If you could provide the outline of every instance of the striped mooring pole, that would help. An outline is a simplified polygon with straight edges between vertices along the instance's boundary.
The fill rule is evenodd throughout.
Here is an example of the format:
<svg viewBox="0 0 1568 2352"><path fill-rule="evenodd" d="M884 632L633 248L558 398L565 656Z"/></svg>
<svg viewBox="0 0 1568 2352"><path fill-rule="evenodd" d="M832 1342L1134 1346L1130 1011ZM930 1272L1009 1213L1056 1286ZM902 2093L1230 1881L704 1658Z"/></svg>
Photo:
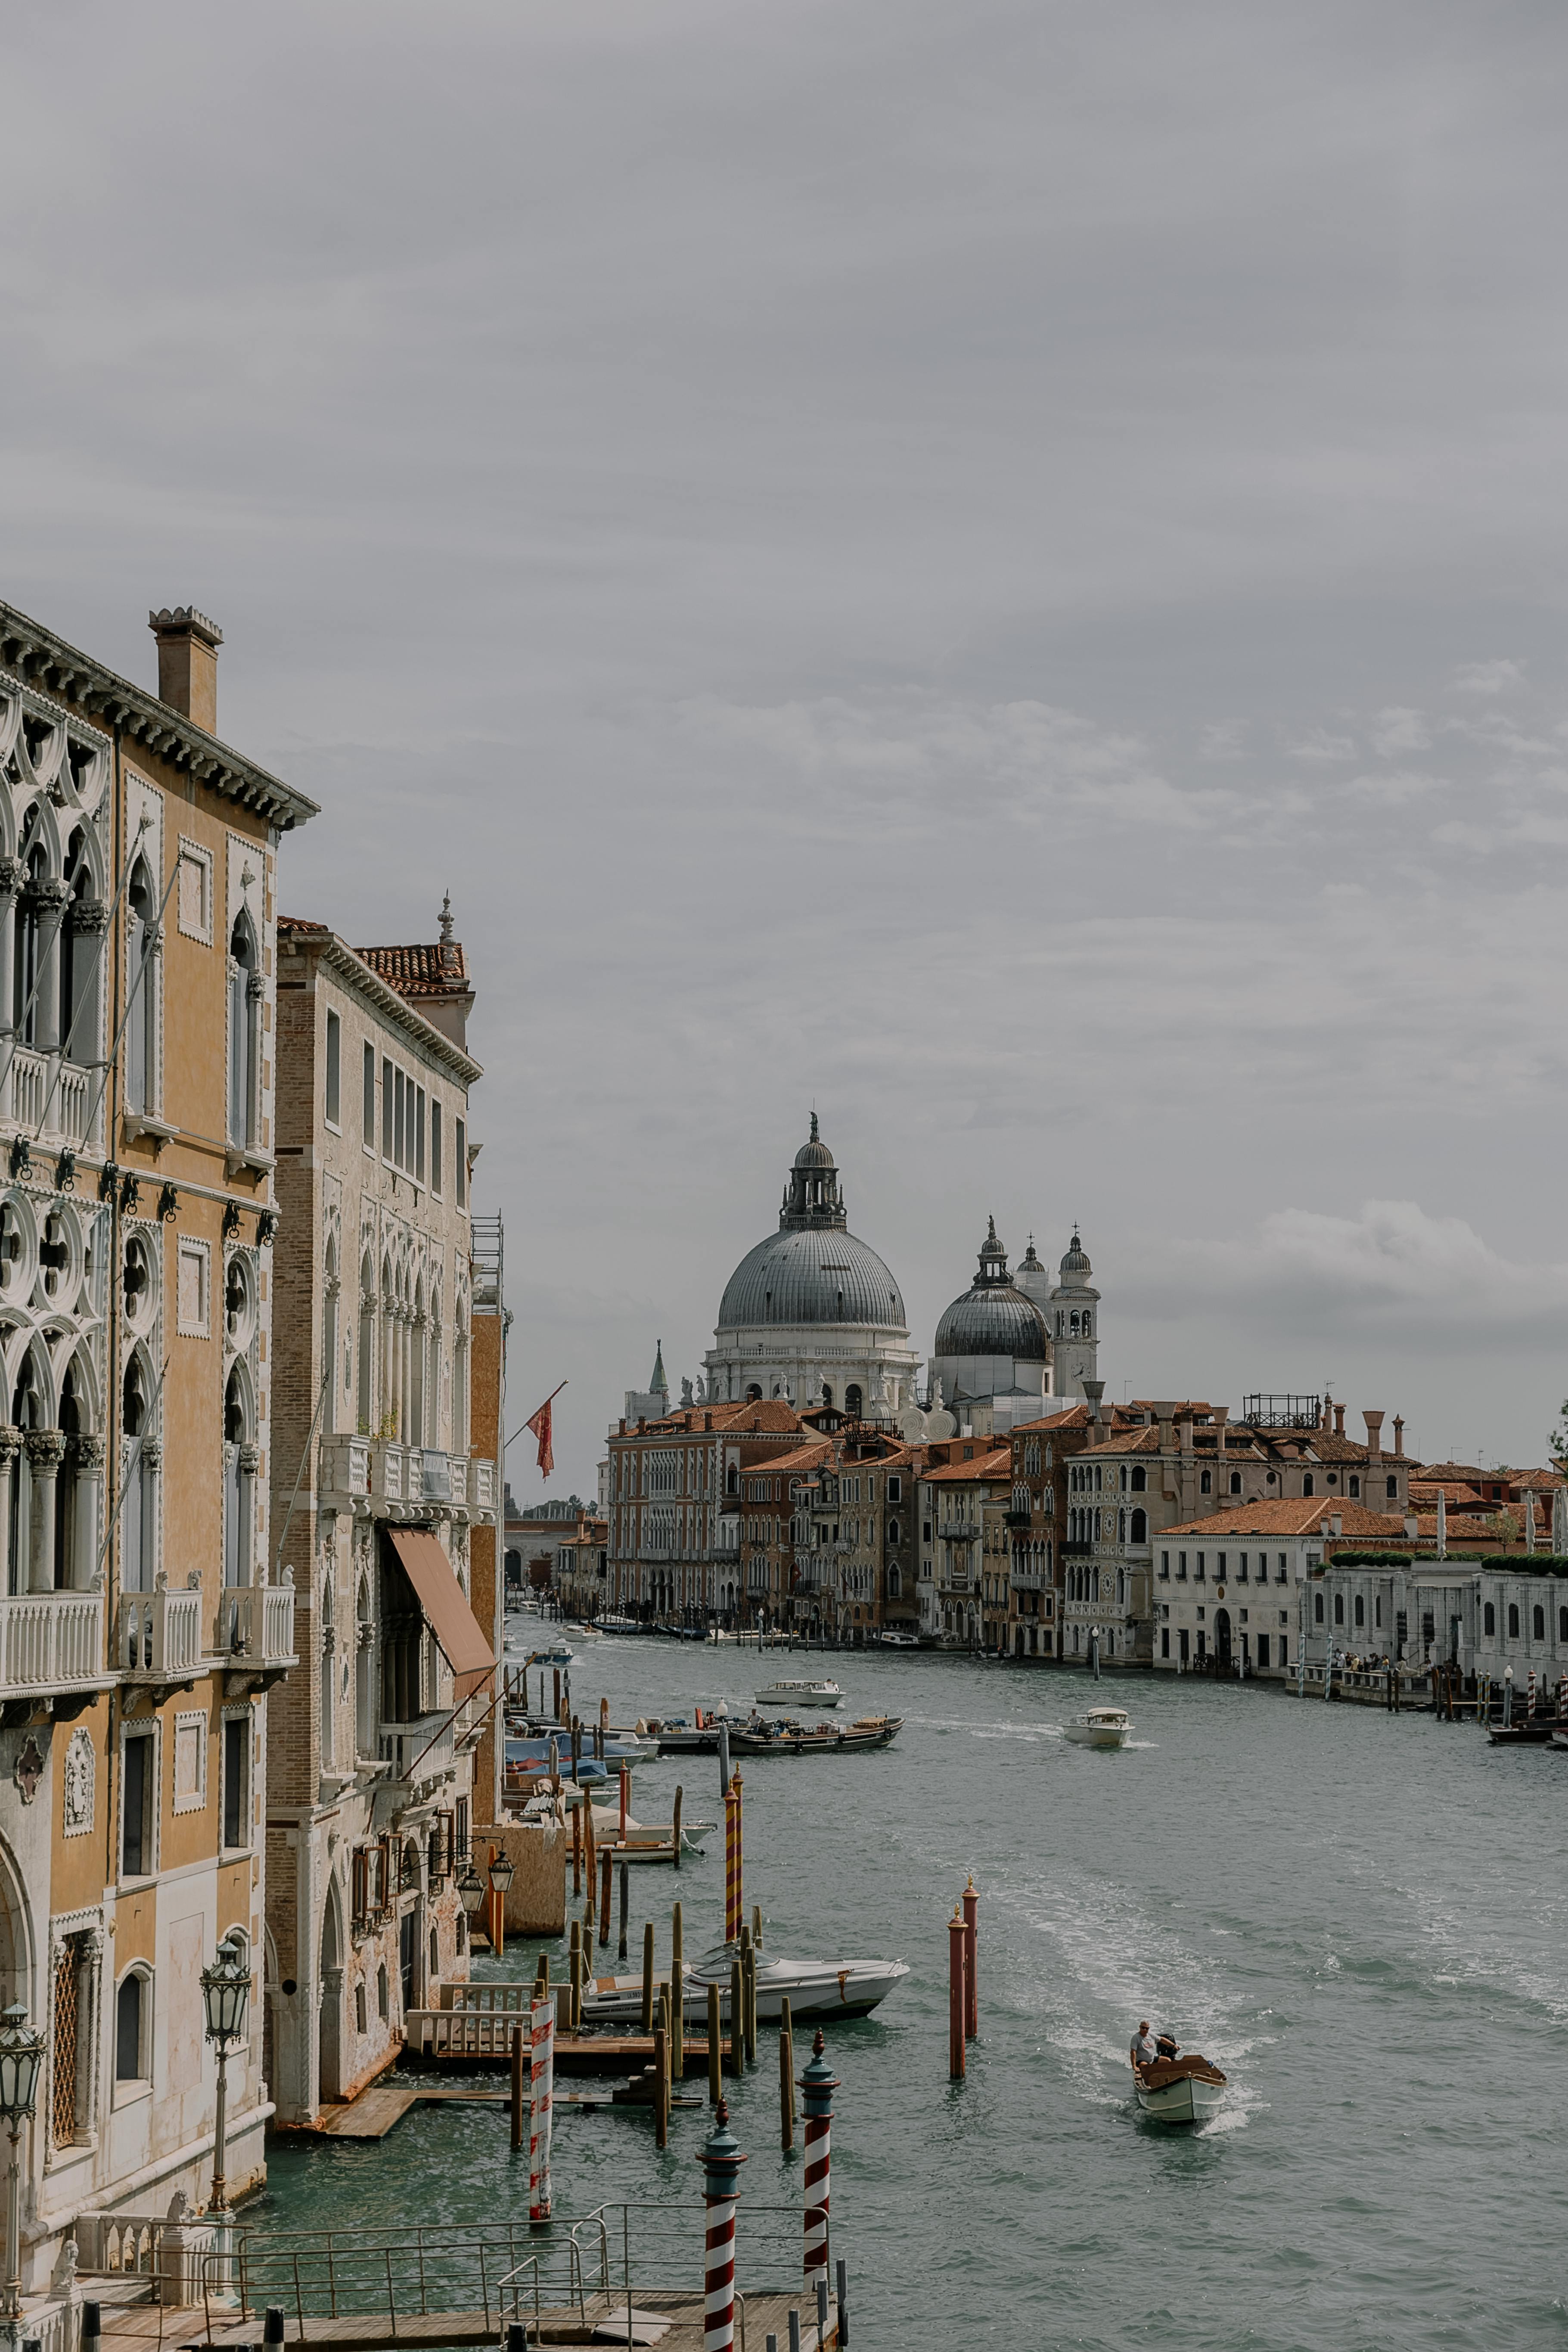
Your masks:
<svg viewBox="0 0 1568 2352"><path fill-rule="evenodd" d="M839 2084L831 2074L824 2053L824 2035L819 2028L814 2037L813 2054L800 2080L804 2111L805 2288L809 2297L819 2280L825 2284L828 2278L828 2240L832 2093Z"/></svg>
<svg viewBox="0 0 1568 2352"><path fill-rule="evenodd" d="M555 2005L549 1998L530 2006L531 2062L530 2224L542 2224L551 2219L552 2195L550 2167L552 2133L552 2109Z"/></svg>
<svg viewBox="0 0 1568 2352"><path fill-rule="evenodd" d="M741 1937L743 1906L742 1831L742 1783L738 1769L726 1793L726 1893L725 1943L738 1945Z"/></svg>
<svg viewBox="0 0 1568 2352"><path fill-rule="evenodd" d="M746 2160L729 2127L728 2105L721 2098L715 2114L714 2127L698 2158L703 2167L706 2231L703 2352L732 2352L734 2342L735 2279L734 2249L739 2168Z"/></svg>

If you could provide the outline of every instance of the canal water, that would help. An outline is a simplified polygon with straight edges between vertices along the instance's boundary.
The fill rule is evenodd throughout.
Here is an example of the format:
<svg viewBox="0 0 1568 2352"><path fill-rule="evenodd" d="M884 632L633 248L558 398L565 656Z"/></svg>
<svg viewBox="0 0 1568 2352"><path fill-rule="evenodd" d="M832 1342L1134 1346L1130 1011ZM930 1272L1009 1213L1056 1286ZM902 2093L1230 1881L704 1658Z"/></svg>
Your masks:
<svg viewBox="0 0 1568 2352"><path fill-rule="evenodd" d="M848 2262L856 2352L919 2352L920 2347L1202 2347L1218 2352L1564 2345L1568 2267L1562 2226L1563 2024L1568 2019L1568 1901L1563 1864L1568 1755L1489 1749L1479 1732L1242 1686L1108 1677L922 1655L766 1655L613 1637L579 1644L573 1698L586 1717L606 1694L616 1721L749 1696L762 1681L826 1663L851 1705L904 1716L898 1744L877 1755L753 1760L744 1769L746 1905L762 1904L768 1948L784 1956L901 1956L913 1971L875 2018L834 2031L833 2251ZM276 2144L253 2227L476 2220L527 2210L526 2156L510 2156L504 2107L416 2111L380 2146ZM646 2113L562 2116L555 2131L555 2210L578 2215L609 2200L684 2201L692 2216L706 2109L677 2115L662 2158ZM1142 2016L1223 2065L1232 2085L1223 2114L1198 2132L1151 2126L1131 2101L1125 2047ZM800 2162L778 2153L776 2039L763 2032L757 2070L731 2092L746 2200L799 2202ZM689 1956L722 1937L722 1835L681 1870L633 1872L633 1952L651 1915L664 1963L670 1901L682 1896ZM980 2032L963 2085L947 2083L947 1917L971 1871L981 1894ZM660 1821L679 1777L688 1818L720 1819L717 1759L688 1759L639 1771L633 1811ZM1096 1698L1127 1704L1136 1726L1125 1752L1089 1753L1063 1740L1062 1721ZM509 1948L505 1975L530 1976L538 1946Z"/></svg>

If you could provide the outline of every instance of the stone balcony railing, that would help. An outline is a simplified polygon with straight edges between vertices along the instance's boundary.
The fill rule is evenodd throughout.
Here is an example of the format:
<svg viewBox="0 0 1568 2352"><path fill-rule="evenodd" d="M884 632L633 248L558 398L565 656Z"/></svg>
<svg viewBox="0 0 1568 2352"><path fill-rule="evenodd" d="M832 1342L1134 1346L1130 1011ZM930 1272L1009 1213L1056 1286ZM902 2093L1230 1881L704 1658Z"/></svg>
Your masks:
<svg viewBox="0 0 1568 2352"><path fill-rule="evenodd" d="M105 1601L101 1592L62 1591L0 1598L0 1706L15 1701L25 1705L52 1696L57 1701L77 1692L85 1699L110 1684L104 1651Z"/></svg>
<svg viewBox="0 0 1568 2352"><path fill-rule="evenodd" d="M416 1521L461 1515L487 1525L494 1519L496 1496L495 1465L490 1460L353 1435L335 1435L321 1441L317 1498L319 1507L364 1517L382 1516Z"/></svg>
<svg viewBox="0 0 1568 2352"><path fill-rule="evenodd" d="M1010 1584L1013 1591L1040 1591L1047 1580L1042 1568L1037 1564L1026 1567L1015 1563L1010 1571Z"/></svg>
<svg viewBox="0 0 1568 2352"><path fill-rule="evenodd" d="M295 1591L291 1580L280 1584L226 1589L223 1593L219 1614L219 1642L226 1657L247 1668L284 1671L297 1664L294 1643Z"/></svg>
<svg viewBox="0 0 1568 2352"><path fill-rule="evenodd" d="M942 1539L949 1541L970 1541L977 1538L981 1533L981 1526L978 1520L966 1517L953 1517L938 1523L938 1532Z"/></svg>
<svg viewBox="0 0 1568 2352"><path fill-rule="evenodd" d="M171 1590L162 1579L154 1591L122 1593L120 1606L115 1663L121 1673L132 1680L171 1684L195 1679L201 1670L204 1657L203 1627L204 1605L199 1576L194 1571L184 1590Z"/></svg>
<svg viewBox="0 0 1568 2352"><path fill-rule="evenodd" d="M62 1144L78 1149L88 1140L88 1118L93 1097L92 1074L70 1062L61 1062L58 1055L44 1054L18 1045L12 1048L0 1098L7 1118L49 1150Z"/></svg>

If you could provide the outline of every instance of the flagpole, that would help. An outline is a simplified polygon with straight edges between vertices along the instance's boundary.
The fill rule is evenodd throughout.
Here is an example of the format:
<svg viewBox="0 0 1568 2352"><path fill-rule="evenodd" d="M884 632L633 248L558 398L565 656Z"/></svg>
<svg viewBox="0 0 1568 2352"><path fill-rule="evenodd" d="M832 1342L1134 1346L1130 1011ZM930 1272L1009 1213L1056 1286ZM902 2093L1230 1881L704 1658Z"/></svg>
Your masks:
<svg viewBox="0 0 1568 2352"><path fill-rule="evenodd" d="M511 1444L528 1431L530 1424L526 1420L510 1438L507 1439L502 1449L502 1456L509 1450ZM570 1381L563 1381L555 1391L544 1401L544 1404L552 1403L554 1397L559 1395ZM544 1410L542 1405L535 1411Z"/></svg>

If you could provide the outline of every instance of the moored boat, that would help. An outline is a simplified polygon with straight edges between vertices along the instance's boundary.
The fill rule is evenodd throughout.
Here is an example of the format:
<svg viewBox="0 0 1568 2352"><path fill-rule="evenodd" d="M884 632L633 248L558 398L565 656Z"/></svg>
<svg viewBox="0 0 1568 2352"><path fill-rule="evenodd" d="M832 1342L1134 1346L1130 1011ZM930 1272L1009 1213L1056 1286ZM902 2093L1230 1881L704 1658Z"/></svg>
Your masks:
<svg viewBox="0 0 1568 2352"><path fill-rule="evenodd" d="M841 2018L868 2015L910 1970L902 1960L834 1961L811 1959L795 1960L759 1953L756 1964L756 2004L758 2021L778 2021L784 1999L790 2000L792 2022L831 2016ZM600 2025L641 2018L641 1973L593 1979L583 1998L584 2021ZM719 1986L721 2013L727 2018L733 1948L721 1946L692 1963L686 1971L682 2007L689 2023L700 2024L706 2019L709 1985Z"/></svg>
<svg viewBox="0 0 1568 2352"><path fill-rule="evenodd" d="M1195 2124L1214 2113L1222 2103L1227 2081L1224 2073L1202 2055L1194 2054L1161 2060L1134 2072L1135 2086L1139 2105L1152 2120L1173 2124Z"/></svg>
<svg viewBox="0 0 1568 2352"><path fill-rule="evenodd" d="M1132 1726L1125 1710L1114 1707L1093 1707L1064 1727L1064 1735L1069 1741L1097 1748L1121 1748L1126 1745Z"/></svg>
<svg viewBox="0 0 1568 2352"><path fill-rule="evenodd" d="M782 1679L754 1693L758 1707L795 1708L799 1707L834 1709L840 1706L843 1696L840 1686L829 1677Z"/></svg>
<svg viewBox="0 0 1568 2352"><path fill-rule="evenodd" d="M750 1755L775 1754L810 1755L850 1749L873 1749L888 1747L902 1727L903 1719L882 1715L861 1717L849 1724L819 1724L809 1727L786 1719L773 1724L754 1722L731 1730L730 1744L733 1753Z"/></svg>
<svg viewBox="0 0 1568 2352"><path fill-rule="evenodd" d="M1490 1744L1509 1746L1549 1744L1555 1741L1562 1727L1554 1717L1521 1715L1509 1724L1496 1723L1487 1727Z"/></svg>

